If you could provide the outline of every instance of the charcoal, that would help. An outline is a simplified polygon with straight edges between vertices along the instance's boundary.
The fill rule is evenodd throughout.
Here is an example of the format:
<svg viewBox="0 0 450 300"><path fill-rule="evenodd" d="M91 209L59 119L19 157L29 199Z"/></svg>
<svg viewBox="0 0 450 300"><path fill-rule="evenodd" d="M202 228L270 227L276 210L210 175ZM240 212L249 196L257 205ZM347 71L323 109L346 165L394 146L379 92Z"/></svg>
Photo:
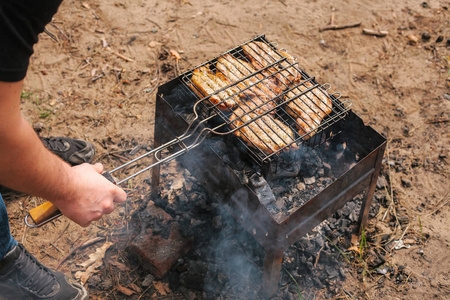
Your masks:
<svg viewBox="0 0 450 300"><path fill-rule="evenodd" d="M214 216L212 220L212 224L215 229L219 229L222 228L222 220L221 216Z"/></svg>
<svg viewBox="0 0 450 300"><path fill-rule="evenodd" d="M144 279L144 280L141 285L144 287L148 287L152 285L154 280L155 280L154 276L152 274L148 274Z"/></svg>
<svg viewBox="0 0 450 300"><path fill-rule="evenodd" d="M339 275L339 271L333 268L329 267L330 268L326 268L326 271L328 275L328 278L331 279L337 278Z"/></svg>
<svg viewBox="0 0 450 300"><path fill-rule="evenodd" d="M340 220L341 226L343 228L347 228L349 226L350 222L348 219L344 219L344 218Z"/></svg>
<svg viewBox="0 0 450 300"><path fill-rule="evenodd" d="M323 237L320 235L318 235L314 240L318 248L319 246L319 248L323 247L325 242Z"/></svg>
<svg viewBox="0 0 450 300"><path fill-rule="evenodd" d="M180 274L180 285L190 288L201 290L205 289L205 278L208 276L216 277L215 276L218 270L207 263L200 261L188 261L187 271Z"/></svg>
<svg viewBox="0 0 450 300"><path fill-rule="evenodd" d="M313 149L309 149L302 153L301 160L300 170L299 174L304 177L309 177L314 176L317 172L323 165L323 161L318 151Z"/></svg>
<svg viewBox="0 0 450 300"><path fill-rule="evenodd" d="M300 165L295 158L295 160L291 159L293 158L288 158L281 156L279 156L279 157L276 164L271 165L271 172L269 173L269 177L272 178L283 178L296 177L300 171Z"/></svg>
<svg viewBox="0 0 450 300"><path fill-rule="evenodd" d="M359 216L359 212L355 210L354 211L353 210L349 216L350 221L352 222L356 222L358 220Z"/></svg>

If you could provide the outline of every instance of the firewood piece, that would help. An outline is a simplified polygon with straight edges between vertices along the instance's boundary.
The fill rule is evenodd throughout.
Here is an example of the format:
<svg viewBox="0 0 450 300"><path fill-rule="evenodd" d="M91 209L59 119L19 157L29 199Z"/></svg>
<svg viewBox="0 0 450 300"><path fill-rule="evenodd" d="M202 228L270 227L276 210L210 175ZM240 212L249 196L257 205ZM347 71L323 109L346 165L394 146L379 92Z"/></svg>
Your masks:
<svg viewBox="0 0 450 300"><path fill-rule="evenodd" d="M345 29L349 28L358 27L360 26L362 22L358 22L358 23L347 24L343 25L337 25L331 24L326 26L319 29L320 32L328 30L338 30Z"/></svg>
<svg viewBox="0 0 450 300"><path fill-rule="evenodd" d="M377 30L373 30L365 28L364 27L363 32L364 34L371 35L379 37L383 37L387 36L389 32L387 31Z"/></svg>

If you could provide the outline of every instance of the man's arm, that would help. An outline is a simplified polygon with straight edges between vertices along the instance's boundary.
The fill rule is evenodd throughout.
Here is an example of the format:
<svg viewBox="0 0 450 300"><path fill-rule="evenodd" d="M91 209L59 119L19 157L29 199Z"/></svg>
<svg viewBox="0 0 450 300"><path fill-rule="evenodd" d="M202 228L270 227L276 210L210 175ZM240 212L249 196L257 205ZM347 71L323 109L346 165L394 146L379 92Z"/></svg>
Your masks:
<svg viewBox="0 0 450 300"><path fill-rule="evenodd" d="M20 97L24 80L17 82L0 82L0 184L18 191L45 198L57 206L63 214L82 226L88 226L93 220L97 220L104 214L111 213L114 208L114 202L120 203L126 201L126 193L99 174L103 169L101 164L92 165L86 164L72 167L45 148L29 123L22 117L20 109Z"/></svg>

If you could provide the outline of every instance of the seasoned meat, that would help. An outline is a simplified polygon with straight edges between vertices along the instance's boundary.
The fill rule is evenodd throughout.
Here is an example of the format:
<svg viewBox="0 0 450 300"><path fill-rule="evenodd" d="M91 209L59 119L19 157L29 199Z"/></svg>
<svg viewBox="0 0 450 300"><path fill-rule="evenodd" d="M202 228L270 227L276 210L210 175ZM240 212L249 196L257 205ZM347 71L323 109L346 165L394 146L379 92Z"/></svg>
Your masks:
<svg viewBox="0 0 450 300"><path fill-rule="evenodd" d="M218 108L222 110L230 110L236 106L240 101L238 94L239 92L237 88L228 86L228 82L225 81L217 76L206 66L203 66L198 68L193 71L191 81L195 87L190 87L201 97L205 97L210 96L209 100L212 104L217 105Z"/></svg>
<svg viewBox="0 0 450 300"><path fill-rule="evenodd" d="M217 70L216 75L220 78L227 81L231 84L236 84L242 92L242 96L249 98L254 98L259 97L263 101L272 101L275 105L275 99L281 91L281 90L273 81L261 74L253 74L258 71L249 63L236 58L229 54L226 54L217 60ZM242 80L248 76L250 77L244 80Z"/></svg>
<svg viewBox="0 0 450 300"><path fill-rule="evenodd" d="M311 131L313 131L303 138L307 139L311 137L316 133L316 129L322 121L322 119L332 111L332 103L330 97L324 90L319 87L313 87L314 85L309 81L299 85L291 91L288 92L286 96L286 111L296 119L299 132L301 136ZM311 90L303 94L300 94L311 88Z"/></svg>
<svg viewBox="0 0 450 300"><path fill-rule="evenodd" d="M280 60L286 56L286 60L268 68L263 73L267 76L275 77L279 83L280 89L287 89L291 84L295 84L301 81L301 75L297 69L291 65L295 63L295 59L287 53L283 51L276 52L269 46L265 43L261 42L251 42L243 46L244 52L245 54L256 68L259 69L267 67L275 62ZM275 73L279 70L281 70L279 73Z"/></svg>
<svg viewBox="0 0 450 300"><path fill-rule="evenodd" d="M274 118L270 115L264 115L262 116L246 107L243 106L233 111L230 117L231 124L235 129L242 125L249 123L238 130L234 132L235 135L242 138L248 145L261 150L266 154L270 154L288 146L292 143L291 147L297 147L293 144L294 140L292 130L282 122Z"/></svg>

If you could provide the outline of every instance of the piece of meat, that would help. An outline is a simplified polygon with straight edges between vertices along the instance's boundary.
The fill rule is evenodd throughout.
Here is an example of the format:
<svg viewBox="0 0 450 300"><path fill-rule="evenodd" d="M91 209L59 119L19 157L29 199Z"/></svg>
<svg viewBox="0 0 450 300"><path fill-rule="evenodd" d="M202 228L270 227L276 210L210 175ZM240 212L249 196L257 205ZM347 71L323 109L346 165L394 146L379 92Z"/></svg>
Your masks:
<svg viewBox="0 0 450 300"><path fill-rule="evenodd" d="M196 69L192 72L191 82L193 83L194 87L190 87L201 97L205 97L210 96L209 101L220 109L223 110L230 110L234 108L240 101L238 96L239 90L235 87L230 87L227 82L216 76L207 66L203 66Z"/></svg>
<svg viewBox="0 0 450 300"><path fill-rule="evenodd" d="M296 119L297 126L299 130L299 134L302 136L310 132L310 133L303 138L308 139L315 134L323 119L326 116L332 111L332 102L328 94L324 90L319 87L315 87L312 83L308 81L299 85L287 93L286 98L286 111ZM309 91L306 90L313 88ZM301 94L306 91L308 92Z"/></svg>
<svg viewBox="0 0 450 300"><path fill-rule="evenodd" d="M231 54L226 54L219 58L216 65L217 69L216 75L220 78L227 81L231 84L235 84L241 91L241 96L252 98L259 97L263 101L271 101L275 103L277 97L281 90L273 81L265 77L261 74L254 74L258 71L250 64L242 60L235 58ZM244 80L242 80L248 76L251 76Z"/></svg>
<svg viewBox="0 0 450 300"><path fill-rule="evenodd" d="M242 125L247 124L234 132L235 135L242 138L248 145L258 149L267 154L273 153L288 146L295 148L293 133L291 129L282 122L274 118L270 115L264 115L262 116L255 112L250 110L248 107L242 106L233 111L230 117L231 125L233 128L237 128Z"/></svg>
<svg viewBox="0 0 450 300"><path fill-rule="evenodd" d="M286 52L282 51L275 52L270 46L265 43L255 41L242 46L245 54L257 69L268 67L263 73L267 76L275 76L275 77L279 83L280 88L283 90L287 89L290 85L295 84L301 81L301 73L292 65L295 64L295 59ZM269 67L268 66L282 59L286 56L286 60ZM275 73L279 70L282 70L278 73Z"/></svg>
<svg viewBox="0 0 450 300"><path fill-rule="evenodd" d="M250 97L245 101L241 101L239 105L241 107L249 108L250 110L254 110L256 113L261 114L265 112L266 111L270 111L270 114L275 114L276 112L275 105L276 107L276 102L273 100L271 101L266 98L268 97Z"/></svg>

